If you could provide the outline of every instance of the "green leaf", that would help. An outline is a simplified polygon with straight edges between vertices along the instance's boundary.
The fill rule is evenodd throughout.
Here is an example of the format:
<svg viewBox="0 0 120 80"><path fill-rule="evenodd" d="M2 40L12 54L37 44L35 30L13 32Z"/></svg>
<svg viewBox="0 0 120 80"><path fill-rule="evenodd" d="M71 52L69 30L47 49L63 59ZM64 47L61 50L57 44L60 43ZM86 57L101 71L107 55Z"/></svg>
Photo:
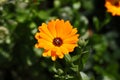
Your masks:
<svg viewBox="0 0 120 80"><path fill-rule="evenodd" d="M61 4L60 0L54 0L54 7L57 8L61 6Z"/></svg>
<svg viewBox="0 0 120 80"><path fill-rule="evenodd" d="M20 15L22 16L17 16L17 18L16 18L18 22L19 22L23 23L26 19L26 16L24 15Z"/></svg>
<svg viewBox="0 0 120 80"><path fill-rule="evenodd" d="M78 65L72 65L71 69L75 72L79 71L78 70Z"/></svg>
<svg viewBox="0 0 120 80"><path fill-rule="evenodd" d="M71 62L71 56L69 54L65 54L65 59L67 62Z"/></svg>
<svg viewBox="0 0 120 80"><path fill-rule="evenodd" d="M40 49L34 48L35 53L36 51L36 56L41 57L43 52L43 49Z"/></svg>
<svg viewBox="0 0 120 80"><path fill-rule="evenodd" d="M110 22L111 20L111 16L108 14L106 14L106 17L102 24L102 26L104 26Z"/></svg>
<svg viewBox="0 0 120 80"><path fill-rule="evenodd" d="M81 3L80 2L77 2L73 3L73 8L76 10L80 9L81 5Z"/></svg>
<svg viewBox="0 0 120 80"><path fill-rule="evenodd" d="M83 68L83 62L80 58L78 65L79 63L78 68L78 69L80 72Z"/></svg>
<svg viewBox="0 0 120 80"><path fill-rule="evenodd" d="M100 27L99 19L97 17L93 17L93 22L97 31L99 31Z"/></svg>
<svg viewBox="0 0 120 80"><path fill-rule="evenodd" d="M41 11L39 12L38 13L38 17L41 19L48 19L49 15L47 11Z"/></svg>
<svg viewBox="0 0 120 80"><path fill-rule="evenodd" d="M80 74L82 78L82 80L90 80L88 76L83 72L80 72Z"/></svg>
<svg viewBox="0 0 120 80"><path fill-rule="evenodd" d="M31 57L27 57L27 61L26 59L28 65L31 66L32 64L32 62L30 58Z"/></svg>
<svg viewBox="0 0 120 80"><path fill-rule="evenodd" d="M5 51L1 49L0 50L0 56L1 54L4 58L9 59L10 59L11 55L10 57L10 54Z"/></svg>
<svg viewBox="0 0 120 80"><path fill-rule="evenodd" d="M73 62L78 60L79 58L80 60L80 55L76 55L72 57L71 60Z"/></svg>
<svg viewBox="0 0 120 80"><path fill-rule="evenodd" d="M84 51L82 55L82 59L83 65L87 62L89 56L89 52L88 51Z"/></svg>

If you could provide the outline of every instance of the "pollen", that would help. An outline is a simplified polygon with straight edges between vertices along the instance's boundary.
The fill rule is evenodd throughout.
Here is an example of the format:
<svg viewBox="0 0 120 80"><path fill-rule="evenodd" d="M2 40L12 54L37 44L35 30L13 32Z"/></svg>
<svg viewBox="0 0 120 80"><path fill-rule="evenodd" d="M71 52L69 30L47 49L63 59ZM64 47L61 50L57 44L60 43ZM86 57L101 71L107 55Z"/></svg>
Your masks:
<svg viewBox="0 0 120 80"><path fill-rule="evenodd" d="M56 46L60 47L63 43L62 39L60 38L54 38L53 40L53 44Z"/></svg>

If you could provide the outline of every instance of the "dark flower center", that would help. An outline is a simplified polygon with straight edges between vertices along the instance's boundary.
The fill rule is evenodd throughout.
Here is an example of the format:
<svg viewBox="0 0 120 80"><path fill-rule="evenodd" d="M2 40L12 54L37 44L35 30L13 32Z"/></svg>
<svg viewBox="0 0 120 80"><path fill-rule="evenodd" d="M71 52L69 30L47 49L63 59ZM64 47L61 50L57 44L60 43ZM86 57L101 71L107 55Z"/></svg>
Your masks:
<svg viewBox="0 0 120 80"><path fill-rule="evenodd" d="M59 38L54 38L53 40L53 44L56 46L60 47L63 43L62 39L58 37Z"/></svg>
<svg viewBox="0 0 120 80"><path fill-rule="evenodd" d="M116 6L119 6L119 0L115 0L113 4Z"/></svg>
<svg viewBox="0 0 120 80"><path fill-rule="evenodd" d="M115 6L119 6L119 2L115 2L114 4Z"/></svg>

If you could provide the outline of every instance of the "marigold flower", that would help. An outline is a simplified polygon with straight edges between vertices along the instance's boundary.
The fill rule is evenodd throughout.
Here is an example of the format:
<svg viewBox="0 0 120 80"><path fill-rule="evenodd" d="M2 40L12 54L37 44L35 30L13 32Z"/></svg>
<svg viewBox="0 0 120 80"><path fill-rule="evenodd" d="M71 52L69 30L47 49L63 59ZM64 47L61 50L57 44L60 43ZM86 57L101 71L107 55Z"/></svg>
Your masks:
<svg viewBox="0 0 120 80"><path fill-rule="evenodd" d="M106 9L107 7L107 12L108 12L112 13L113 16L118 15L116 16L120 16L120 0L106 0L105 5Z"/></svg>
<svg viewBox="0 0 120 80"><path fill-rule="evenodd" d="M77 34L77 29L72 26L69 21L67 21L56 19L58 20L52 20L49 22L47 23L49 24L42 23L42 25L37 29L40 31L35 34L35 38L37 39L37 43L35 45L36 48L43 48L44 50L43 54L42 54L44 57L51 56L51 59L54 61L58 58L62 59L66 53L67 55L68 53L73 51L76 46L78 46L77 43L79 34Z"/></svg>

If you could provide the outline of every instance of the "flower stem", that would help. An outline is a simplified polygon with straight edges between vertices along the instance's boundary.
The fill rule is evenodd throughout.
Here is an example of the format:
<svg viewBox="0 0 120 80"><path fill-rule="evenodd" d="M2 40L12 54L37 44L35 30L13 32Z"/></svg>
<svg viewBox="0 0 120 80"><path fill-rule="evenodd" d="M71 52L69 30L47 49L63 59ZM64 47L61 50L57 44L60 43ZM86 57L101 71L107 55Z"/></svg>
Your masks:
<svg viewBox="0 0 120 80"><path fill-rule="evenodd" d="M79 70L77 73L78 80L82 80Z"/></svg>

